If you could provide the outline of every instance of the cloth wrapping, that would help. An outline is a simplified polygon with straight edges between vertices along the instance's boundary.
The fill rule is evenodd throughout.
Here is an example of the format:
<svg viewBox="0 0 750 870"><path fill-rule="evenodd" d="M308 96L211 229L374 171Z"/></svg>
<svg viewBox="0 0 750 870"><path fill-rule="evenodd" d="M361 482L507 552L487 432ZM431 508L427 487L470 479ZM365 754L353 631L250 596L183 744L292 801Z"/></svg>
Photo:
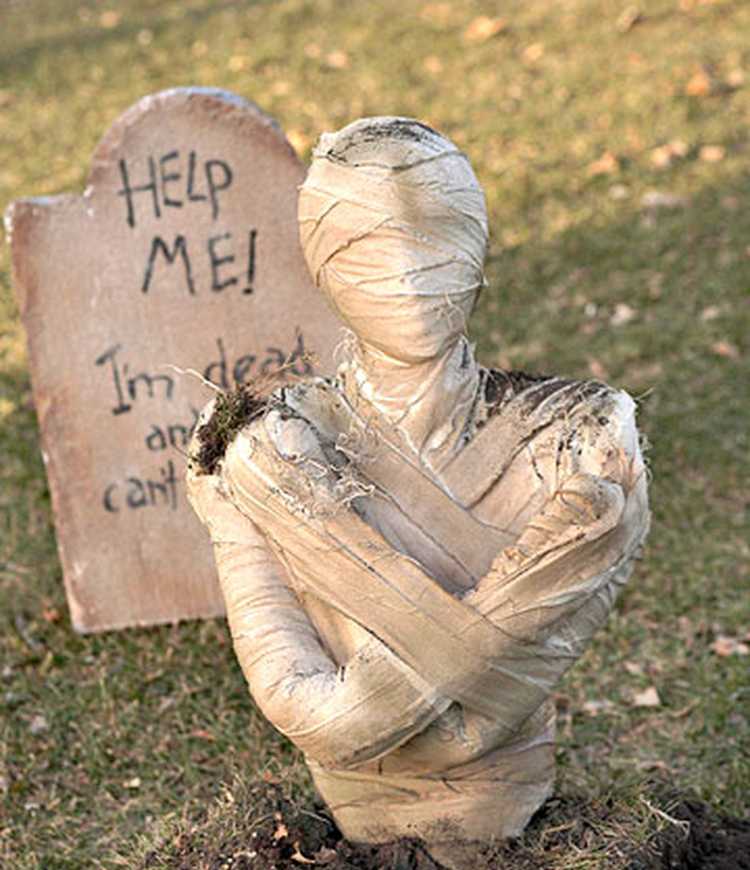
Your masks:
<svg viewBox="0 0 750 870"><path fill-rule="evenodd" d="M531 450L539 473L555 493L529 522L518 525L517 514L494 517L513 542L497 552L498 536L481 553L474 570L486 572L460 599L446 591L420 562L397 550L363 519L367 502L404 497L394 478L392 493L370 457L359 469L352 463L351 446L362 427L340 392L321 381L281 392L275 409L243 431L229 447L219 479L193 473L189 491L211 532L237 651L255 698L271 721L305 751L316 783L347 835L357 840L391 839L395 832L442 840L456 835L481 839L518 833L551 789L553 716L547 701L556 684L606 618L619 588L625 582L648 526L644 471L632 422L632 401L602 386L554 382L520 391L489 421L446 474L442 487L428 477L425 488L439 508L441 499L471 519L472 512L455 499L461 490L475 500L474 513L490 496L502 502L503 479L514 480L513 466L528 464ZM498 474L477 497L476 466L479 449ZM347 434L348 454L332 458L331 426ZM465 552L465 538L441 539L440 547ZM398 513L404 538L410 536L409 517ZM345 471L349 490L364 494L341 498ZM201 492L211 488L210 509L204 510ZM497 446L491 457L482 441Z"/></svg>
<svg viewBox="0 0 750 870"><path fill-rule="evenodd" d="M464 331L481 286L488 229L484 197L466 158L446 138L410 119L383 118L360 121L321 139L299 197L300 237L310 273L350 329L336 381L312 380L279 390L267 401L266 412L235 436L216 474L188 473L188 496L211 533L235 649L253 695L264 714L304 752L316 784L347 838L368 842L419 835L443 864L464 865L457 842L517 835L552 790L554 770L554 688L605 620L649 529L646 481L630 397L603 385L485 370L477 364Z"/></svg>
<svg viewBox="0 0 750 870"><path fill-rule="evenodd" d="M395 337L400 357L420 358L434 356L455 340L456 331L462 332L484 280L483 267L488 231L484 196L465 155L443 137L424 126L404 123L401 119L370 119L352 124L335 136L323 135L299 198L300 233L303 250L314 280L343 319L361 339L388 350Z"/></svg>

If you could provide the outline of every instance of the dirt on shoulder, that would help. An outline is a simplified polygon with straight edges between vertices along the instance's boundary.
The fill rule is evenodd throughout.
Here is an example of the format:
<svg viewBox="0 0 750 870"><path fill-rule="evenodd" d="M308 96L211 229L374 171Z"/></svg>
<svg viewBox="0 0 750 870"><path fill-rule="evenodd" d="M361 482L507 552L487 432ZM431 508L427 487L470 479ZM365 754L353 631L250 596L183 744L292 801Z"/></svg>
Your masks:
<svg viewBox="0 0 750 870"><path fill-rule="evenodd" d="M265 413L269 402L269 397L252 384L237 386L234 390L218 393L213 406L213 411L209 419L198 428L196 434L198 445L198 451L192 458L201 474L215 474L224 456L229 445L237 433L245 426Z"/></svg>

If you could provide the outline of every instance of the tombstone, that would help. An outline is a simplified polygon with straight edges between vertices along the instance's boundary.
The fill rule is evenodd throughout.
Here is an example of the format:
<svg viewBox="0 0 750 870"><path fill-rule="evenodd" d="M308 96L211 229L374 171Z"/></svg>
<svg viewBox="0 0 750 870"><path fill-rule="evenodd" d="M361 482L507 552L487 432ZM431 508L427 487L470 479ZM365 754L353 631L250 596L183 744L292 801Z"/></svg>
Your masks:
<svg viewBox="0 0 750 870"><path fill-rule="evenodd" d="M202 89L176 89L143 98L116 121L96 149L85 194L16 201L5 217L11 241L15 289L28 339L33 390L54 511L58 543L73 626L85 632L219 615L223 610L208 537L186 502L184 487L185 451L199 412L213 394L199 378L176 371L192 369L224 390L289 363L297 373L329 372L340 327L313 286L299 247L296 206L304 169L278 125L254 105L228 92Z"/></svg>

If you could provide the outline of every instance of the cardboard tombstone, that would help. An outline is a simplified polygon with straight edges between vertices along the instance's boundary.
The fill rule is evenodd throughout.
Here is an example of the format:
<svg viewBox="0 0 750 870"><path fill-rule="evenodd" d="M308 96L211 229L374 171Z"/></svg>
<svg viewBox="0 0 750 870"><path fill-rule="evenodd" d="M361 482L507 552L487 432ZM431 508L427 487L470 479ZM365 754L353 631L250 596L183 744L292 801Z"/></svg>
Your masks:
<svg viewBox="0 0 750 870"><path fill-rule="evenodd" d="M198 379L175 369L192 369L224 390L290 363L297 373L327 372L340 327L312 284L300 251L296 217L297 189L304 177L303 167L277 124L252 104L224 91L178 88L141 99L114 123L94 153L85 194L17 201L7 210L6 223L11 240L15 288L28 338L33 387L67 593L74 628L85 632L217 615L224 610L207 535L188 506L184 491L184 455L199 413L213 393Z"/></svg>

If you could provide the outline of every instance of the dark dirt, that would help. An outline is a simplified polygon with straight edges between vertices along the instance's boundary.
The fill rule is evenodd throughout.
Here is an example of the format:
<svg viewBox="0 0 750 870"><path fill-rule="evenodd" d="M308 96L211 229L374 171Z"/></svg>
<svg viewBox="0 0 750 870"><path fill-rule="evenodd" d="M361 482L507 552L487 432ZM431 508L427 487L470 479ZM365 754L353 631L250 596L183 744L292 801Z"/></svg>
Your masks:
<svg viewBox="0 0 750 870"><path fill-rule="evenodd" d="M344 136L339 136L335 145L329 148L325 153L326 158L335 162L347 164L351 162L357 166L357 160L351 161L349 152L358 151L374 142L379 142L383 140L404 140L418 142L431 138L444 138L436 131L427 125L411 119L395 118L388 119L372 119L366 124L361 124Z"/></svg>
<svg viewBox="0 0 750 870"><path fill-rule="evenodd" d="M297 347L278 369L273 370L245 383L238 383L232 390L218 393L210 419L197 429L198 452L189 458L197 466L200 473L214 474L234 437L242 428L263 415L270 407L283 405L283 401L276 391L285 385L295 382L312 373L316 357L304 350L301 335L297 335Z"/></svg>
<svg viewBox="0 0 750 870"><path fill-rule="evenodd" d="M234 390L220 393L217 398L211 418L197 430L199 452L192 458L202 473L209 474L215 473L230 443L239 430L263 414L272 400L271 390L282 383L279 376L283 371L273 376L237 386ZM486 371L483 385L485 401L490 405L490 417L498 412L510 398L532 386L549 383L542 391L534 390L534 406L554 392L570 385L571 381L542 375L529 374L521 371L506 371L490 369ZM581 389L602 388L594 382L581 382Z"/></svg>
<svg viewBox="0 0 750 870"><path fill-rule="evenodd" d="M492 406L493 413L501 408L506 401L529 387L544 381L554 381L553 377L545 375L530 374L522 371L494 369L484 369L484 398L488 405Z"/></svg>
<svg viewBox="0 0 750 870"><path fill-rule="evenodd" d="M676 819L687 822L689 826L686 835L673 826L657 837L656 845L659 853L658 863L647 865L648 870L704 870L750 870L750 820L740 820L718 814L704 804L689 800L681 803L671 814Z"/></svg>
<svg viewBox="0 0 750 870"><path fill-rule="evenodd" d="M301 806L285 797L278 785L258 782L247 787L228 818L216 817L182 830L146 856L139 870L279 870L283 868L324 867L333 870L441 870L442 866L433 860L419 841L406 840L379 846L357 845L345 841L323 806ZM592 860L588 867L610 867L611 848L620 857L616 866L634 870L748 870L750 866L750 822L723 816L705 804L692 800L668 800L669 816L687 825L672 824L642 844L628 843L625 836L602 839L602 831L622 831L617 807L603 800L588 801L583 798L567 797L550 800L532 821L522 838L491 848L477 848L474 870L548 870L566 855L583 854Z"/></svg>
<svg viewBox="0 0 750 870"><path fill-rule="evenodd" d="M241 385L232 391L219 394L215 403L213 413L209 420L198 429L197 436L199 447L197 455L193 457L202 473L213 474L224 456L229 443L241 428L264 413L268 400L250 385Z"/></svg>
<svg viewBox="0 0 750 870"><path fill-rule="evenodd" d="M358 868L362 870L385 870L440 870L440 865L433 861L419 842L406 840L379 846L357 845L346 842L322 805L302 807L284 797L280 788L274 784L258 783L249 786L226 829L216 836L221 826L215 819L183 831L145 857L140 870L163 868L178 870L277 870L315 866L338 870Z"/></svg>

